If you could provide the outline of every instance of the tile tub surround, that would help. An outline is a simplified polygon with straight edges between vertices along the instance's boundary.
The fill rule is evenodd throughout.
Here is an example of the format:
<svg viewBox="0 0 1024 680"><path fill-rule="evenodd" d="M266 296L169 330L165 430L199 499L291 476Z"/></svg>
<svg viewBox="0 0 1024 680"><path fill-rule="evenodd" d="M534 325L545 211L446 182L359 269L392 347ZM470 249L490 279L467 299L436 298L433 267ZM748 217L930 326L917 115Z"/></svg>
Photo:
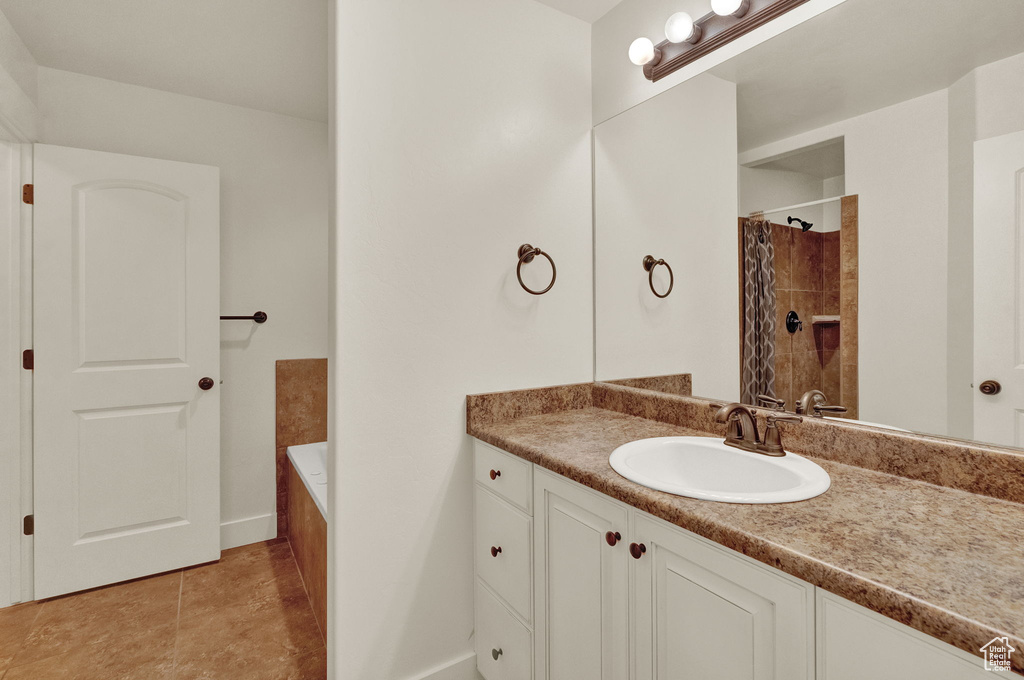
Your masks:
<svg viewBox="0 0 1024 680"><path fill-rule="evenodd" d="M287 516L288 500L288 473L287 446L327 441L327 359L299 359L295 360L280 360L276 362L276 464L277 514L278 536L286 536L288 532Z"/></svg>
<svg viewBox="0 0 1024 680"><path fill-rule="evenodd" d="M787 448L812 456L832 477L832 488L823 496L798 503L771 505L733 505L694 500L654 491L626 480L611 469L607 458L618 445L646 437L709 435L719 430L707 401L613 385L593 384L587 400L580 385L469 398L468 434L804 580L978 656L980 647L996 636L1007 635L1016 649L1013 661L1016 672L1024 673L1024 550L1024 505L852 465L859 454L878 466L925 476L947 474L946 465L928 465L933 458L947 458L950 470L965 464L1015 471L1015 486L998 484L1004 495L1021 498L1024 481L1024 458L1016 453L844 424L815 421L786 429ZM517 412L516 403L534 405L505 420L493 418L494 412ZM488 404L487 417L475 418L476 403ZM977 473L966 485L983 483L986 475ZM556 403L569 403L570 408L554 409ZM964 483L961 473L949 478Z"/></svg>
<svg viewBox="0 0 1024 680"><path fill-rule="evenodd" d="M289 538L298 568L321 633L326 641L327 609L327 524L320 508L296 468L294 463L290 458L288 467L289 481L288 510Z"/></svg>

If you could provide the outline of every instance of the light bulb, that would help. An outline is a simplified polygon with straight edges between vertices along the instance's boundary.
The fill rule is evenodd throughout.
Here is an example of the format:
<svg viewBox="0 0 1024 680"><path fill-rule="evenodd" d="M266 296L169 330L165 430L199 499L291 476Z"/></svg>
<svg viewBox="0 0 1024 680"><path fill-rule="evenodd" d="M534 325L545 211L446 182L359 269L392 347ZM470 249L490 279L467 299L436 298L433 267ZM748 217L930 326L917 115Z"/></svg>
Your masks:
<svg viewBox="0 0 1024 680"><path fill-rule="evenodd" d="M720 16L727 16L742 17L749 10L749 0L711 0L712 9L714 13Z"/></svg>
<svg viewBox="0 0 1024 680"><path fill-rule="evenodd" d="M655 47L652 41L645 37L634 40L629 49L629 59L635 65L642 66L653 60L655 56Z"/></svg>
<svg viewBox="0 0 1024 680"><path fill-rule="evenodd" d="M673 43L677 43L688 42L695 43L700 39L701 33L700 27L696 25L691 16L685 12L679 12L672 15L668 20L665 27L666 38Z"/></svg>

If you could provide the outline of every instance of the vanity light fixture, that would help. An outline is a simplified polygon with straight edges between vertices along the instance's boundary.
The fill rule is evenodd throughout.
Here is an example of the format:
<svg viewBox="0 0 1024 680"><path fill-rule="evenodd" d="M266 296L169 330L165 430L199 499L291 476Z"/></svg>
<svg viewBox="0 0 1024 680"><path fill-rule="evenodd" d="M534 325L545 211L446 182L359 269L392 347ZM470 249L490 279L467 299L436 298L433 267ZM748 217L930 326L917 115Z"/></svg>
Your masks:
<svg viewBox="0 0 1024 680"><path fill-rule="evenodd" d="M655 82L778 17L810 0L710 0L712 11L696 20L686 12L677 12L670 16L665 26L666 39L656 45L647 38L638 38L630 45L629 56L632 63L643 68L644 74L650 81Z"/></svg>
<svg viewBox="0 0 1024 680"><path fill-rule="evenodd" d="M656 48L651 40L645 37L637 38L630 46L629 51L629 59L634 65L643 66L655 61L656 57L660 56L660 51Z"/></svg>
<svg viewBox="0 0 1024 680"><path fill-rule="evenodd" d="M750 0L711 0L712 11L719 16L730 16L738 18L742 17L746 14L750 7Z"/></svg>
<svg viewBox="0 0 1024 680"><path fill-rule="evenodd" d="M668 41L674 44L685 43L696 44L701 38L702 34L702 30L700 26L694 22L693 18L686 12L678 12L670 16L665 26L665 33Z"/></svg>

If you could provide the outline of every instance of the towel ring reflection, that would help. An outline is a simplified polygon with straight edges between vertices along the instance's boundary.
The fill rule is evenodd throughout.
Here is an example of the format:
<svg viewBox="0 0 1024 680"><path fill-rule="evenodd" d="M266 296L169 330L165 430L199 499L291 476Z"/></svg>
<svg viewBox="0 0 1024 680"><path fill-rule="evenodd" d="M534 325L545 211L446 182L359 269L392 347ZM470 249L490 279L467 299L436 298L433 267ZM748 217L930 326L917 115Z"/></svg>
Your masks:
<svg viewBox="0 0 1024 680"><path fill-rule="evenodd" d="M652 255L647 255L643 260L643 267L645 271L649 272L649 283L652 293L659 298L667 298L673 290L674 284L674 275L671 268L664 259L655 260ZM668 289L664 294L659 294L655 288L653 280L654 269L660 265L665 266L669 273L670 277L670 281Z"/></svg>
<svg viewBox="0 0 1024 680"><path fill-rule="evenodd" d="M533 295L541 295L546 293L551 290L555 283L557 275L556 267L552 257L539 248L535 248L529 244L524 244L519 247L518 251L519 259L516 272L518 280L523 289ZM552 271L552 276L551 281L547 287L540 291L536 291L528 287L524 282L522 278L521 271L523 265L532 262L537 255L545 257L550 263Z"/></svg>

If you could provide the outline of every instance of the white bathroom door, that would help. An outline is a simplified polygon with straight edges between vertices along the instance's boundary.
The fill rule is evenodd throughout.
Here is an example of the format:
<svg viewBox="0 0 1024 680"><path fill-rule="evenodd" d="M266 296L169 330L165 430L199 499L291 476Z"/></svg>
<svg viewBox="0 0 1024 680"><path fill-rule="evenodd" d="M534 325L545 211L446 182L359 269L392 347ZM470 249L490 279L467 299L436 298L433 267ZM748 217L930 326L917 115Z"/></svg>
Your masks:
<svg viewBox="0 0 1024 680"><path fill-rule="evenodd" d="M35 597L40 599L214 560L220 557L219 312L219 169L212 167L38 144L34 148L34 455ZM200 389L201 378L212 378L211 389Z"/></svg>
<svg viewBox="0 0 1024 680"><path fill-rule="evenodd" d="M975 143L974 275L975 279L974 304L975 309L974 336L975 439L1011 446L1024 446L1024 131L982 141ZM997 381L1002 389L996 394L983 394L980 388L985 381Z"/></svg>

